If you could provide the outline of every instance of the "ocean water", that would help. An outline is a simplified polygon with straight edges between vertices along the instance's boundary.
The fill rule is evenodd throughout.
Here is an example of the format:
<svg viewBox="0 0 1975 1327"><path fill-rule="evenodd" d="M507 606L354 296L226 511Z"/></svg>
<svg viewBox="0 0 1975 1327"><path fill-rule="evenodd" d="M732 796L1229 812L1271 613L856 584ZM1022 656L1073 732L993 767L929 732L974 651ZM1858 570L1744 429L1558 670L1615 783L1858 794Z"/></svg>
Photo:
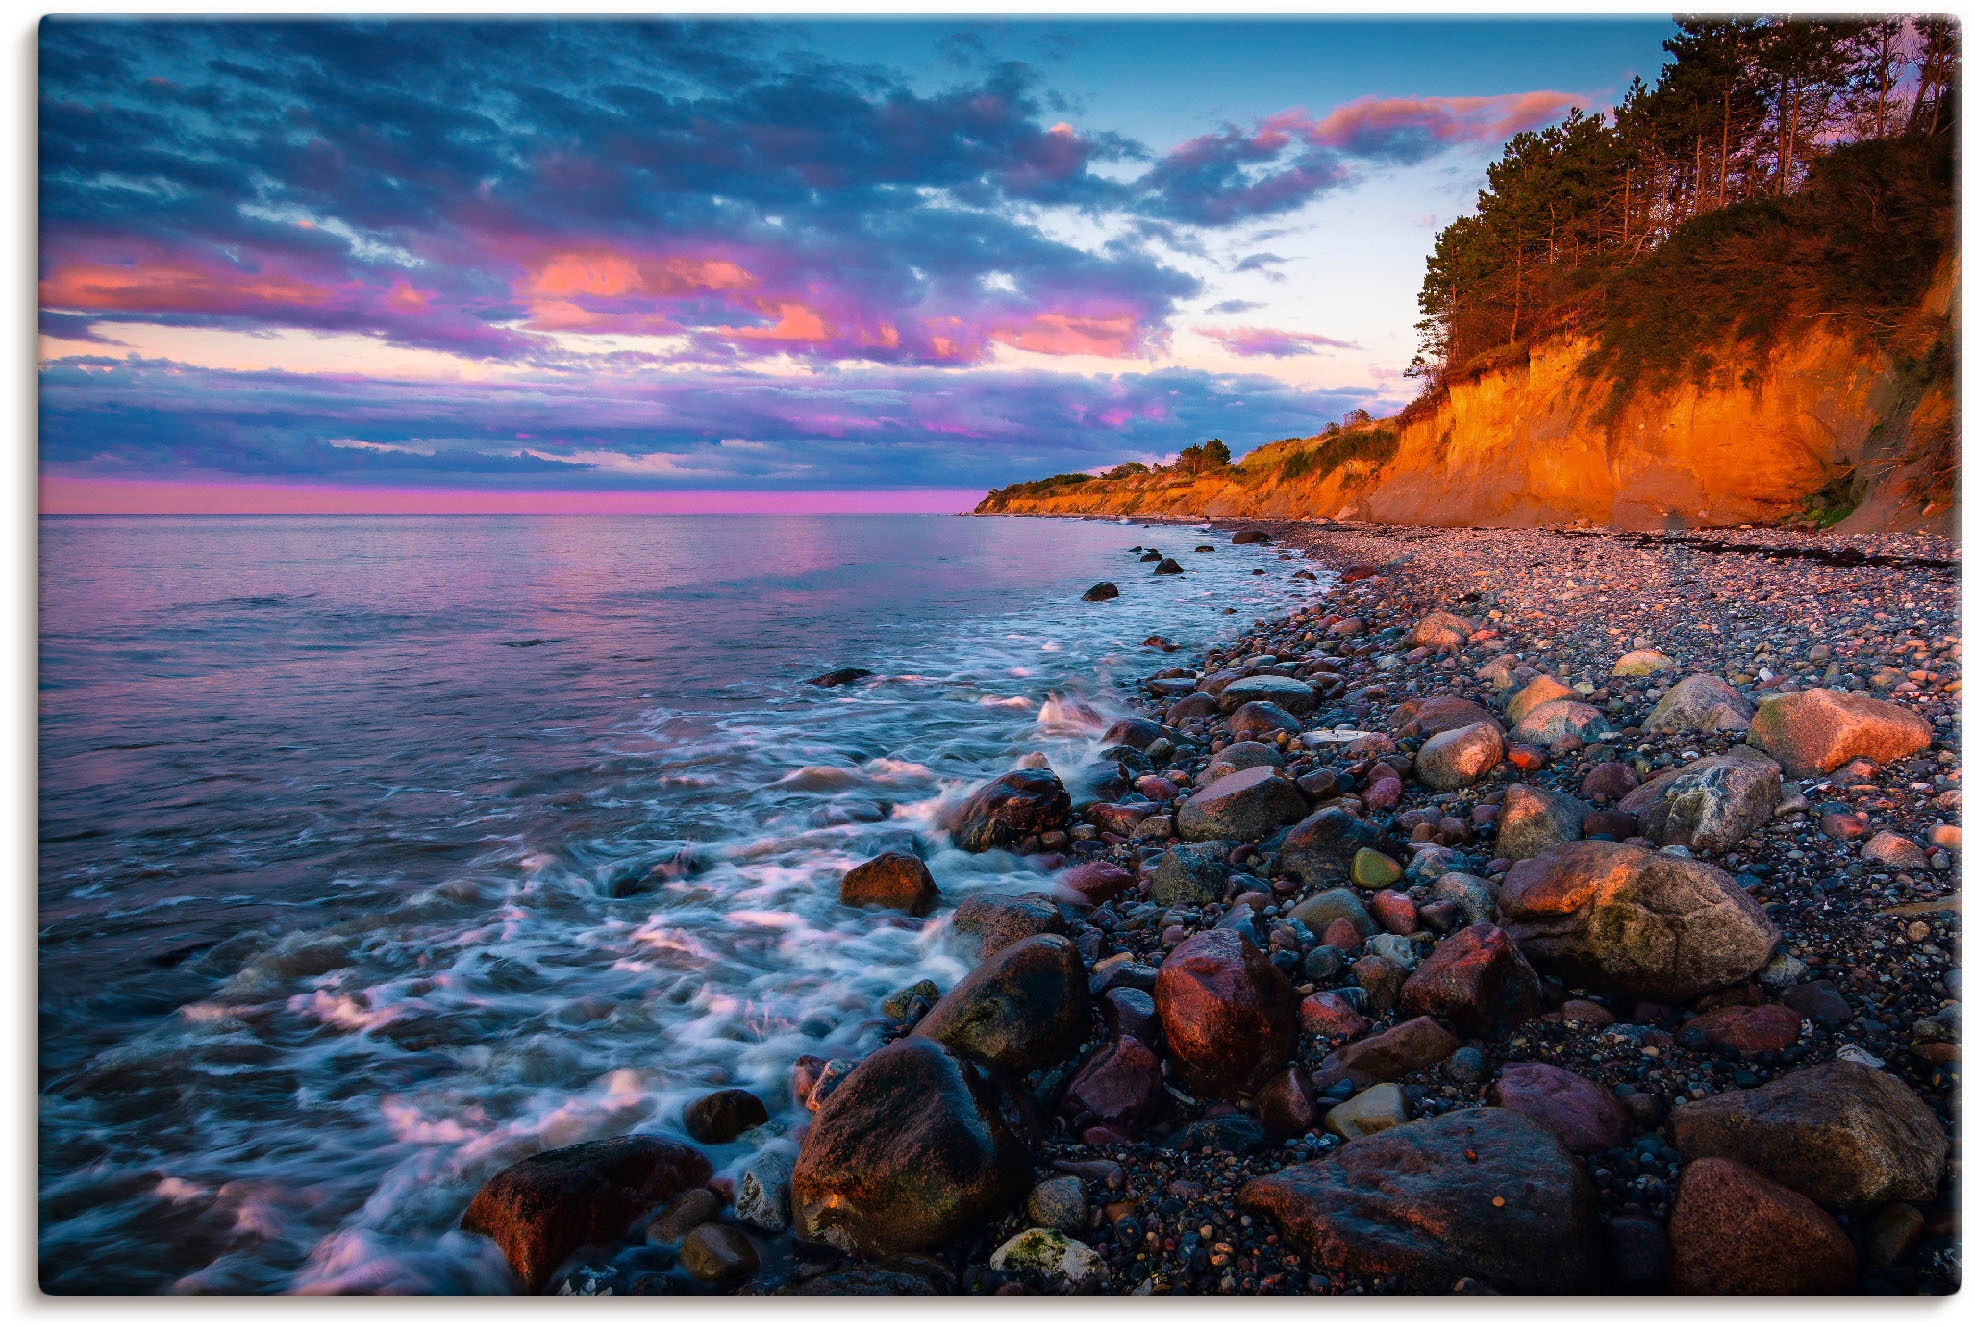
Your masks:
<svg viewBox="0 0 1975 1327"><path fill-rule="evenodd" d="M722 1084L753 1088L776 1115L767 1131L710 1153L730 1176L801 1116L785 1085L798 1054L855 1055L875 1045L879 1001L922 977L947 988L967 967L945 924L844 908L834 897L841 870L889 847L926 855L945 895L1048 888L1048 876L1013 854L953 851L934 826L939 809L1033 752L1067 775L1087 760L1128 683L1311 591L1279 553L1187 527L961 517L52 518L41 522L39 981L40 1277L48 1292L503 1292L510 1282L492 1245L454 1230L467 1198L497 1169L546 1148L638 1129L676 1130L685 1103ZM1143 542L1179 556L1189 574L1155 578L1128 548ZM801 680L843 664L875 670L863 683L825 691ZM1099 578L1125 591L1109 604L1078 599ZM1189 648L1170 658L1140 646L1154 632Z"/></svg>

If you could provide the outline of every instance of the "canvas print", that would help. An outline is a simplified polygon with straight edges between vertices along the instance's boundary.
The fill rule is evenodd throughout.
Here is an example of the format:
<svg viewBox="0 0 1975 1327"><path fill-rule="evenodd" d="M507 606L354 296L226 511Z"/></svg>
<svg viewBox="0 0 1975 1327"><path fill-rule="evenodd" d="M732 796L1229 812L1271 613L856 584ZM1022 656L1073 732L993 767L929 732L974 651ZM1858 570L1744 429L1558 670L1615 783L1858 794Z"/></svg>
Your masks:
<svg viewBox="0 0 1975 1327"><path fill-rule="evenodd" d="M1961 1289L1960 27L1952 15L1588 14L1533 17L48 17L37 29L38 541L37 1264L42 1296L1953 1295Z"/></svg>

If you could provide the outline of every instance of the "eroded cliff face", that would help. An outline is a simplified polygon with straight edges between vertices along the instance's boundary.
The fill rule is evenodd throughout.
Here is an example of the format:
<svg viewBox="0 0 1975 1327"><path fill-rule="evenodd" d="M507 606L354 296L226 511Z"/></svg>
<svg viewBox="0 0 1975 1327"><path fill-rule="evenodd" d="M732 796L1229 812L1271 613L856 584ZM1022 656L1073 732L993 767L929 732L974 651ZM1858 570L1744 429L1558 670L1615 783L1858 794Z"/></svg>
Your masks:
<svg viewBox="0 0 1975 1327"><path fill-rule="evenodd" d="M1635 392L1613 410L1611 383L1582 371L1593 346L1585 337L1555 339L1532 347L1528 360L1452 384L1430 407L1335 436L1269 444L1230 469L1195 479L1157 474L1085 483L1039 496L991 497L979 511L1288 518L1325 516L1403 524L1516 526L1578 522L1637 529L1771 523L1814 508L1855 508L1838 528L1957 530L1959 411L1952 345L1958 337L1959 263L1943 270L1899 341L1904 352L1878 350L1815 320L1805 320L1765 356L1722 352L1705 382Z"/></svg>

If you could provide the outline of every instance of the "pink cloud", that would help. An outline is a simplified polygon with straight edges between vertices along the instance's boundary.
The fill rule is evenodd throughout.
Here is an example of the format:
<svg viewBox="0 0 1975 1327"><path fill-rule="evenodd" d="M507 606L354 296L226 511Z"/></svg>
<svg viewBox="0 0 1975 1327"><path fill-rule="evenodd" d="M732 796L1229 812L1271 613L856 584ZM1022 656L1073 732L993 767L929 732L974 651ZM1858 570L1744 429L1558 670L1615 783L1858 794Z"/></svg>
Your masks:
<svg viewBox="0 0 1975 1327"><path fill-rule="evenodd" d="M1368 97L1349 102L1314 122L1302 110L1285 111L1262 122L1262 132L1292 133L1310 143L1362 155L1380 155L1423 141L1439 144L1500 142L1520 131L1545 125L1585 100L1581 95L1551 90L1472 97Z"/></svg>
<svg viewBox="0 0 1975 1327"><path fill-rule="evenodd" d="M1231 328L1203 327L1198 329L1202 335L1217 342L1228 352L1241 357L1282 357L1314 353L1326 349L1359 349L1358 343L1314 334L1267 328Z"/></svg>

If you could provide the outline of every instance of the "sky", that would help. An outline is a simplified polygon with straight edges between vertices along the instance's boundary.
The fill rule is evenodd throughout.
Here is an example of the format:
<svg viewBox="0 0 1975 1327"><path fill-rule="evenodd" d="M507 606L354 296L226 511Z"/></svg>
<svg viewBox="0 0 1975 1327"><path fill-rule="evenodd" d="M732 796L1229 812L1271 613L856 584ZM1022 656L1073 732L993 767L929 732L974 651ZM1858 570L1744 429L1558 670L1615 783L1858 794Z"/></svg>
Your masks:
<svg viewBox="0 0 1975 1327"><path fill-rule="evenodd" d="M882 493L883 509L942 509L994 485L1130 460L1156 461L1211 436L1235 449L1314 432L1354 407L1387 414L1413 395L1415 296L1435 232L1469 207L1505 137L1616 100L1633 77L1657 73L1670 19L1607 20L341 21L47 20L40 29L40 459L44 510L526 509L538 494L551 510L727 510L746 493L768 508L841 510L836 493Z"/></svg>

